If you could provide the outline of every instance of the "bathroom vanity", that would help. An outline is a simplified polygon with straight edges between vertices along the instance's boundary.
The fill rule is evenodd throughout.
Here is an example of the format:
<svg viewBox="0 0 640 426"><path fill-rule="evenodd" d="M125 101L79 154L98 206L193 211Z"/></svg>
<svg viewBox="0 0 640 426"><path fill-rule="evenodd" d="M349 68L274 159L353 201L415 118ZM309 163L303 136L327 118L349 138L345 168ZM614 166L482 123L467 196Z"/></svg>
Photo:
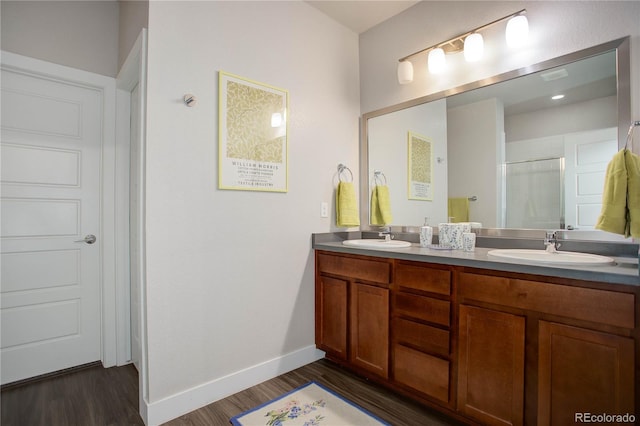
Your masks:
<svg viewBox="0 0 640 426"><path fill-rule="evenodd" d="M316 279L316 346L326 352L327 358L394 390L460 420L473 424L553 425L572 424L580 413L640 416L638 387L640 343L640 282L637 258L616 258L616 265L585 267L554 267L516 264L489 258L487 248L478 248L473 252L431 250L414 244L410 248L386 250L356 248L343 245L339 238L314 235Z"/></svg>

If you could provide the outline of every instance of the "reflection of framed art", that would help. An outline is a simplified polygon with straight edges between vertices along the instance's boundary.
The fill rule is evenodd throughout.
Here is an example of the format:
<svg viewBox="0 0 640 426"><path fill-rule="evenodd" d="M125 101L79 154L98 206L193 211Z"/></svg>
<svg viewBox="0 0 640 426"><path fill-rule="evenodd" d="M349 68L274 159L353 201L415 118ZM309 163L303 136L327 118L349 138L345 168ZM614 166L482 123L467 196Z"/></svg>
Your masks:
<svg viewBox="0 0 640 426"><path fill-rule="evenodd" d="M408 134L408 198L416 200L433 200L433 159L432 142L427 138L416 133L409 131Z"/></svg>
<svg viewBox="0 0 640 426"><path fill-rule="evenodd" d="M221 71L219 75L219 189L288 192L288 158L287 129L288 91Z"/></svg>

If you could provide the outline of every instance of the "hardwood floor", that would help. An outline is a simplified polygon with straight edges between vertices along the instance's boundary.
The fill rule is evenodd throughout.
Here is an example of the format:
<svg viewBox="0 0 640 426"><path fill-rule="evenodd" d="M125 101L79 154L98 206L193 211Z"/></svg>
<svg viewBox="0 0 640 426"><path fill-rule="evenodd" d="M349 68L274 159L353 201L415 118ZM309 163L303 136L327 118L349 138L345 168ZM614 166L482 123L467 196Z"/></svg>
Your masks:
<svg viewBox="0 0 640 426"><path fill-rule="evenodd" d="M41 381L3 389L1 396L1 426L105 426L144 425L138 414L138 382L136 369L130 365L106 369L94 367ZM227 426L231 417L259 405L312 380L322 384L395 426L426 426L457 425L458 423L351 373L325 360L320 360L211 404L166 423L167 426Z"/></svg>
<svg viewBox="0 0 640 426"><path fill-rule="evenodd" d="M127 366L106 369L101 366L95 366L44 379L15 386L3 387L0 397L1 403L1 426L70 426L145 425L138 413L138 381L137 372L131 364Z"/></svg>

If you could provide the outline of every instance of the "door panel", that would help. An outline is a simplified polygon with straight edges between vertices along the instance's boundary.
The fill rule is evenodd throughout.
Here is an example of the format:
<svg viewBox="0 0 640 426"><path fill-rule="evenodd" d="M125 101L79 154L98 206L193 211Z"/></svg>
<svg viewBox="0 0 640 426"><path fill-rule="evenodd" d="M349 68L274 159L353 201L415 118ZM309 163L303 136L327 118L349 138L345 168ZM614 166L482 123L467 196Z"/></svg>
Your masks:
<svg viewBox="0 0 640 426"><path fill-rule="evenodd" d="M8 69L2 69L1 226L2 270L1 340L2 384L98 360L101 356L100 242L100 205L103 96L99 90ZM90 245L80 241L88 234L98 235L98 243Z"/></svg>
<svg viewBox="0 0 640 426"><path fill-rule="evenodd" d="M565 211L566 217L566 224L578 229L587 230L594 228L602 206L602 195L606 168L609 161L618 149L617 128L604 129L573 134L565 136L565 160L566 207Z"/></svg>
<svg viewBox="0 0 640 426"><path fill-rule="evenodd" d="M524 317L472 306L461 305L459 311L460 316L459 331L458 398L458 410L464 414L476 419L486 425L522 425L524 416L525 325Z"/></svg>
<svg viewBox="0 0 640 426"><path fill-rule="evenodd" d="M634 412L634 339L546 321L540 321L539 334L538 401L538 425L571 424L575 422L576 413L599 413L622 414Z"/></svg>

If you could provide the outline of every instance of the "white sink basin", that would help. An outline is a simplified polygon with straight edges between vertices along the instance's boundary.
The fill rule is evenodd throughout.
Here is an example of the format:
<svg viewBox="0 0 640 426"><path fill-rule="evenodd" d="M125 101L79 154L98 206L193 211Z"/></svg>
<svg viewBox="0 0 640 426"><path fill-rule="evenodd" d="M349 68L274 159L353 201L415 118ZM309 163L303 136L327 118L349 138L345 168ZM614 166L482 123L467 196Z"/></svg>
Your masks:
<svg viewBox="0 0 640 426"><path fill-rule="evenodd" d="M544 250L512 249L501 249L497 250L492 250L487 253L489 257L499 258L504 260L517 261L525 263L565 266L587 266L610 265L615 263L613 259L609 257L585 253L558 251L560 252L548 252Z"/></svg>
<svg viewBox="0 0 640 426"><path fill-rule="evenodd" d="M386 241L383 239L357 239L355 240L344 240L343 245L363 248L374 249L391 249L406 248L411 246L410 242L398 240L392 240Z"/></svg>

